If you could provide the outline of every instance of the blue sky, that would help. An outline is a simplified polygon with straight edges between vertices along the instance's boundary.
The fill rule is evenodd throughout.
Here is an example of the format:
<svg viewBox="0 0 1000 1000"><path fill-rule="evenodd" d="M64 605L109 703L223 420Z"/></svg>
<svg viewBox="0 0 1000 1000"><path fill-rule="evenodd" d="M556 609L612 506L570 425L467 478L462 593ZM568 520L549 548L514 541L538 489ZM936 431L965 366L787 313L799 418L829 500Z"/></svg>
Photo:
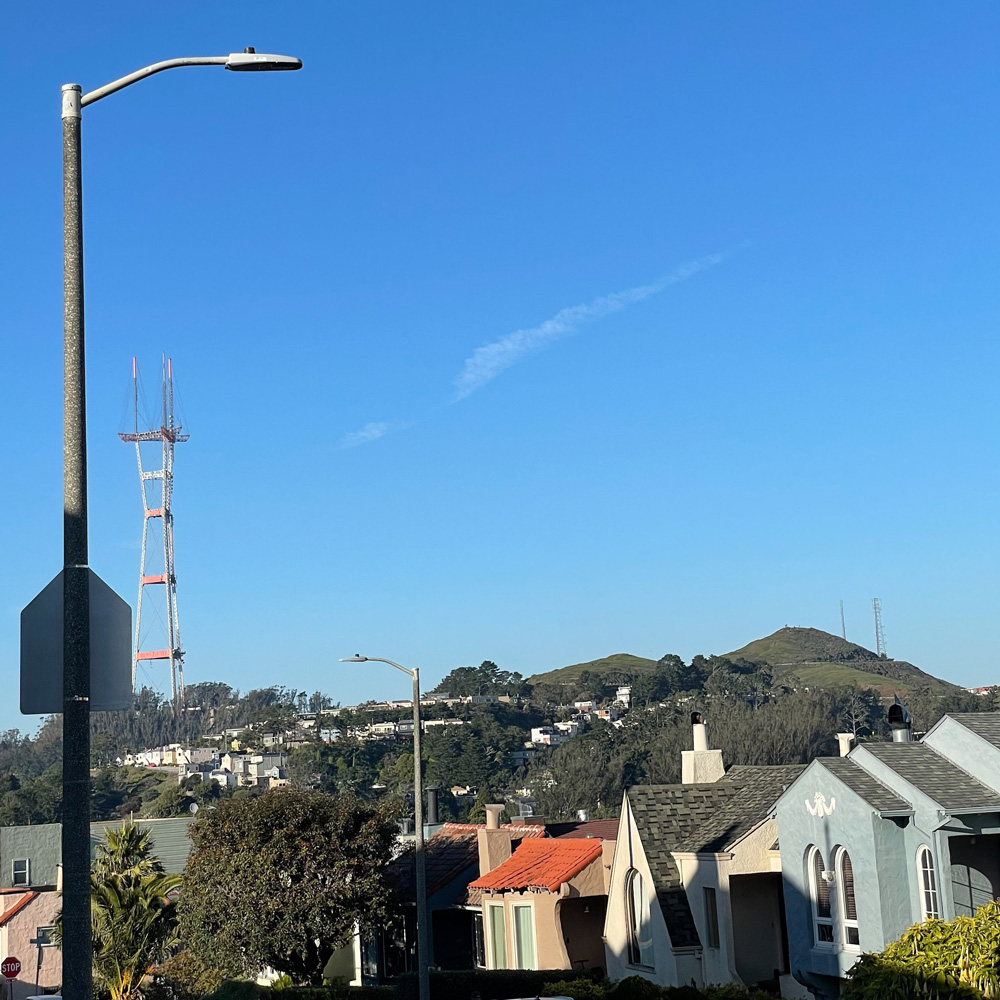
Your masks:
<svg viewBox="0 0 1000 1000"><path fill-rule="evenodd" d="M9 690L0 725L22 724L16 712L19 610L61 567L61 221L59 85L79 81L86 91L160 58L256 48L301 56L302 73L244 75L211 68L164 73L85 110L83 119L92 566L134 603L141 518L133 454L118 439L133 353L154 388L162 351L172 356L190 442L177 448L175 512L181 622L189 681L218 678L243 689L275 682L329 691L344 702L405 693L390 668L338 664L356 650L420 667L428 687L450 668L488 658L526 674L623 650L647 656L723 652L789 623L838 631L843 598L850 639L873 645L870 597L882 597L889 653L960 683L997 680L997 494L998 136L1000 8L975 0L956 6L914 2L843 6L776 3L104 4L88 18L67 4L39 2L3 12L2 240L3 364L0 420L5 488L0 493L0 675Z"/></svg>

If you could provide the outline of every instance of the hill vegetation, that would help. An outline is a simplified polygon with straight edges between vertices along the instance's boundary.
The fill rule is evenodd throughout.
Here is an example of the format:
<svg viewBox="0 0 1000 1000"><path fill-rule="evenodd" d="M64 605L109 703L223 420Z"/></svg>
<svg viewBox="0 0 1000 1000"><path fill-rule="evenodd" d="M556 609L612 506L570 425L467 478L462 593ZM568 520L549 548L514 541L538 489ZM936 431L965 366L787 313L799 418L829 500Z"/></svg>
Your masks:
<svg viewBox="0 0 1000 1000"><path fill-rule="evenodd" d="M728 659L767 663L773 670L776 678L791 686L808 686L825 687L853 684L874 689L887 696L909 691L918 686L928 686L942 695L959 690L956 686L934 677L908 662L884 658L864 647L818 629L787 626L771 634L724 655Z"/></svg>

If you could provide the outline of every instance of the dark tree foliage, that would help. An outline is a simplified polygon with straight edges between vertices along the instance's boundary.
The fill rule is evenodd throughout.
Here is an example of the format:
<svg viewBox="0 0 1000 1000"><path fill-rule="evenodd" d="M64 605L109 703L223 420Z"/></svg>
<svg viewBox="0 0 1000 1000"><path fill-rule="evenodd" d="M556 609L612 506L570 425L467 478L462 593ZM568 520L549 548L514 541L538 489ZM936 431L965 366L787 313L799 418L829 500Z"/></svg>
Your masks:
<svg viewBox="0 0 1000 1000"><path fill-rule="evenodd" d="M520 673L501 670L496 663L487 660L482 662L479 667L460 667L450 672L434 690L459 696L480 695L501 695L520 696L527 693L528 687Z"/></svg>
<svg viewBox="0 0 1000 1000"><path fill-rule="evenodd" d="M272 790L254 798L230 800L207 812L190 828L194 849L187 866L178 907L182 940L204 963L231 976L254 976L267 966L301 984L321 985L323 970L336 948L350 939L356 922L369 929L388 918L392 896L384 878L398 832L394 810L344 794L336 796L285 788Z"/></svg>

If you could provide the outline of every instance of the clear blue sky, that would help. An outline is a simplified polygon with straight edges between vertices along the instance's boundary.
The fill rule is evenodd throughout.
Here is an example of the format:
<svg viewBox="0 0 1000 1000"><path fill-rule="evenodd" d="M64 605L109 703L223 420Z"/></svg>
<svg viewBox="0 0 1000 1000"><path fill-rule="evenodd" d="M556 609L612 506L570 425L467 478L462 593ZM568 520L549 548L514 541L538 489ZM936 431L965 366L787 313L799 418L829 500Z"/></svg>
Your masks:
<svg viewBox="0 0 1000 1000"><path fill-rule="evenodd" d="M223 53L250 45L303 58L302 73L246 76L213 69L174 71L144 82L83 112L92 566L134 603L141 518L133 453L117 439L133 353L154 387L161 351L173 355L190 442L178 448L175 505L179 597L188 681L219 678L243 689L275 682L329 691L343 701L404 694L406 682L387 667L344 667L336 658L358 651L421 667L428 686L453 667L489 659L526 674L623 650L647 656L723 652L789 623L839 631L838 600L845 600L849 638L873 645L870 597L882 597L889 652L957 682L997 682L998 593L998 140L1000 8L992 3L691 3L105 3L90 10L44 1L5 10L0 38L3 334L0 524L0 674L8 692L0 723L17 725L18 612L61 566L61 214L59 85L73 81L88 89L170 55Z"/></svg>

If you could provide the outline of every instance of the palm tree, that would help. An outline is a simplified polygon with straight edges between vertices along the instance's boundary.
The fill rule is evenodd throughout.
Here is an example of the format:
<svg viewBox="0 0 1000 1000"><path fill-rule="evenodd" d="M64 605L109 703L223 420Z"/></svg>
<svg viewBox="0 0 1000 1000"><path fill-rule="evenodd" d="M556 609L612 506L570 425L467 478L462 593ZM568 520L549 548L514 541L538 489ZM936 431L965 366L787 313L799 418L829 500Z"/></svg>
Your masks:
<svg viewBox="0 0 1000 1000"><path fill-rule="evenodd" d="M139 830L133 823L127 823L119 830L107 830L104 843L98 845L92 880L92 905L93 968L95 976L107 986L112 1000L133 1000L140 996L140 983L152 965L161 960L177 938L177 921L172 896L180 886L182 876L166 874L160 861L153 855L149 832Z"/></svg>

